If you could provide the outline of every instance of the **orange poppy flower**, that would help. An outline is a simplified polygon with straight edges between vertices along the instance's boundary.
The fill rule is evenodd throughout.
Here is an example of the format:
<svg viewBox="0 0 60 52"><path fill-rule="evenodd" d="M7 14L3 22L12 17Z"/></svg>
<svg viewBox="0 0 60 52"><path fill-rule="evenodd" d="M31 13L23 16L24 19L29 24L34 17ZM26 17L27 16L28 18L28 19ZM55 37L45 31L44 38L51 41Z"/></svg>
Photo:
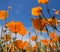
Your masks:
<svg viewBox="0 0 60 52"><path fill-rule="evenodd" d="M18 33L23 35L27 33L27 31L24 27L24 26L21 22L17 22L11 21L12 22L8 22L6 25L9 29L10 30L15 33Z"/></svg>
<svg viewBox="0 0 60 52"><path fill-rule="evenodd" d="M47 4L49 0L38 0L38 3L43 4Z"/></svg>
<svg viewBox="0 0 60 52"><path fill-rule="evenodd" d="M17 40L14 42L17 48L19 49L23 49L23 41L21 40Z"/></svg>
<svg viewBox="0 0 60 52"><path fill-rule="evenodd" d="M55 32L52 32L49 36L53 39L51 40L58 42L58 36L55 35Z"/></svg>
<svg viewBox="0 0 60 52"><path fill-rule="evenodd" d="M19 35L20 33L23 37L27 32L27 30L25 28L21 28L21 31L18 32Z"/></svg>
<svg viewBox="0 0 60 52"><path fill-rule="evenodd" d="M42 9L43 8L39 6L37 7L32 8L32 10L31 11L33 16L39 16L41 13Z"/></svg>
<svg viewBox="0 0 60 52"><path fill-rule="evenodd" d="M34 41L37 39L37 36L35 35L31 37L31 40Z"/></svg>
<svg viewBox="0 0 60 52"><path fill-rule="evenodd" d="M58 26L58 20L55 18L48 18L50 19L46 19L48 20L48 24L50 24L54 26L54 25Z"/></svg>
<svg viewBox="0 0 60 52"><path fill-rule="evenodd" d="M52 32L48 35L53 38L55 37L55 32Z"/></svg>
<svg viewBox="0 0 60 52"><path fill-rule="evenodd" d="M8 27L9 30L13 32L17 31L15 29L15 22L13 21L6 23L6 25L4 26Z"/></svg>
<svg viewBox="0 0 60 52"><path fill-rule="evenodd" d="M28 42L24 41L26 42L23 42L23 49L26 49L28 46Z"/></svg>
<svg viewBox="0 0 60 52"><path fill-rule="evenodd" d="M58 36L56 36L52 39L54 42L58 42Z"/></svg>
<svg viewBox="0 0 60 52"><path fill-rule="evenodd" d="M24 46L28 46L28 42L24 41L26 42L23 42L23 44Z"/></svg>
<svg viewBox="0 0 60 52"><path fill-rule="evenodd" d="M8 12L4 10L0 10L0 20L3 20L7 18L8 16Z"/></svg>
<svg viewBox="0 0 60 52"><path fill-rule="evenodd" d="M43 30L43 29L46 25L46 20L44 19L40 20L42 19L37 18L35 19L33 19L32 22L33 27L37 30Z"/></svg>
<svg viewBox="0 0 60 52"><path fill-rule="evenodd" d="M45 40L40 40L43 44L47 46L49 44L48 41L49 40L43 39Z"/></svg>
<svg viewBox="0 0 60 52"><path fill-rule="evenodd" d="M16 32L17 32L21 31L24 27L24 25L20 22L16 22L15 24L16 28Z"/></svg>
<svg viewBox="0 0 60 52"><path fill-rule="evenodd" d="M60 13L59 10L56 10L55 13L57 15Z"/></svg>

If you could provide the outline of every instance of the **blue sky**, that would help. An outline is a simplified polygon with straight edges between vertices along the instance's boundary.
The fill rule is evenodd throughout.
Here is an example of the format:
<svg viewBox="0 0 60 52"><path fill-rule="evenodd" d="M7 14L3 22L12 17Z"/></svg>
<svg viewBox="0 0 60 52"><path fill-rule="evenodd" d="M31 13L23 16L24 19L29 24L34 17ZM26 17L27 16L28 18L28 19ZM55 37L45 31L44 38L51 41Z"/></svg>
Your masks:
<svg viewBox="0 0 60 52"><path fill-rule="evenodd" d="M6 21L10 21L14 19L16 21L20 21L27 27L31 26L31 23L30 18L34 16L31 15L31 8L34 7L39 6L40 4L36 1L38 0L0 0L0 10L7 10L9 5L10 7L11 5L12 9L9 13L8 19L6 19ZM54 9L52 8L59 10L60 10L59 4L60 6L60 0L49 0L48 4L49 8L50 9ZM44 10L43 8L45 15L45 16L50 17L46 14L48 13L44 11L47 11L45 10L46 8L45 5L41 5L44 9L45 8ZM60 19L59 17L60 15L58 15L57 18ZM2 24L1 20L0 23L1 24ZM52 13L52 12L51 11L51 13Z"/></svg>
<svg viewBox="0 0 60 52"><path fill-rule="evenodd" d="M43 10L46 17L49 18L49 17L46 11L46 6L45 5L41 5L36 1L38 0L0 0L0 10L7 10L9 5L10 6L12 7L12 10L9 11L9 15L5 22L5 23L12 20L17 21L21 21L27 29L32 26L32 24L30 18L33 17L31 13L31 8L38 6L42 6L42 8L45 8ZM52 15L54 11L51 9L55 9L60 10L60 6L59 8L60 4L60 0L49 0L48 5ZM57 18L60 19L60 15L57 15ZM0 19L0 25L2 25L2 21ZM31 29L30 30L31 32Z"/></svg>

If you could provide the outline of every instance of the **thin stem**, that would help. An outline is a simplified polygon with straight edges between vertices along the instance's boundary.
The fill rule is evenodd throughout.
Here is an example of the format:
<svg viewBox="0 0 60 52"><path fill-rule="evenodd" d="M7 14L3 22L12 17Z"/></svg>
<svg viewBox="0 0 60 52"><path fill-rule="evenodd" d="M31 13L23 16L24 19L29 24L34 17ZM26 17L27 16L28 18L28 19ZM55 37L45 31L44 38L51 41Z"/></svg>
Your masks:
<svg viewBox="0 0 60 52"><path fill-rule="evenodd" d="M16 32L16 24L15 26L15 30L14 28L15 32L15 36L13 42L16 40L17 33ZM15 52L15 43L14 45L14 52Z"/></svg>
<svg viewBox="0 0 60 52"><path fill-rule="evenodd" d="M49 31L47 27L45 27L47 31L48 36L49 35Z"/></svg>
<svg viewBox="0 0 60 52"><path fill-rule="evenodd" d="M50 17L52 17L49 10L48 5L46 3L47 11Z"/></svg>
<svg viewBox="0 0 60 52"><path fill-rule="evenodd" d="M43 17L39 16L40 21L41 19L40 25L42 25L42 23ZM40 34L41 35L42 35L42 31L41 26L39 26Z"/></svg>
<svg viewBox="0 0 60 52"><path fill-rule="evenodd" d="M20 48L19 51L20 52Z"/></svg>
<svg viewBox="0 0 60 52"><path fill-rule="evenodd" d="M29 46L31 44L30 33L29 31Z"/></svg>
<svg viewBox="0 0 60 52"><path fill-rule="evenodd" d="M37 37L35 41L37 44L38 37ZM34 31L36 36L37 36L35 29Z"/></svg>
<svg viewBox="0 0 60 52"><path fill-rule="evenodd" d="M50 23L49 22L45 16L43 12L42 13L43 17L44 17L49 24L49 25L55 29L59 32L60 32L57 28L55 24L54 26Z"/></svg>

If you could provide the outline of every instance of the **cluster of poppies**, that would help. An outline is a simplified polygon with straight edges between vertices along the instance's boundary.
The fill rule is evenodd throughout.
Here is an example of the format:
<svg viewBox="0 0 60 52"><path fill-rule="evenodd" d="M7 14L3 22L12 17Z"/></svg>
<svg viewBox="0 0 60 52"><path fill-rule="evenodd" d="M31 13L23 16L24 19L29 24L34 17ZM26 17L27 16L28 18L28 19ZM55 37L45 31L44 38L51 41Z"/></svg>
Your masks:
<svg viewBox="0 0 60 52"><path fill-rule="evenodd" d="M31 18L31 21L32 21L32 25L36 31L39 31L41 33L40 36L42 35L42 32L46 32L48 34L49 37L48 41L47 39L40 40L40 43L38 44L38 46L37 46L38 48L41 49L41 47L45 46L46 49L45 50L46 50L46 52L52 52L53 51L54 52L54 49L56 51L56 49L59 49L59 45L60 43L59 42L60 42L60 40L59 40L59 36L55 35L55 29L57 31L60 33L60 30L57 29L57 26L59 26L59 22L58 19L56 18L56 15L60 14L59 10L56 10L54 11L54 15L51 15L51 13L50 13L50 9L48 8L48 2L49 2L49 0L38 0L38 2L39 4L46 5L46 11L48 13L49 16L49 18L46 17L43 11L44 11L43 8L41 6L36 6L36 7L34 7L31 9L31 12L33 17L34 16L33 18ZM36 41L38 38L37 38L38 36L35 35L35 36L33 36L32 40L34 40L37 43L37 41ZM52 31L50 31L48 27L52 27ZM40 45L40 48L39 48L39 44L42 44ZM43 46L41 46L41 45L43 45ZM44 52L44 51L41 51ZM35 18L34 17L35 17ZM36 47L35 47L36 48ZM37 49L36 49L37 50ZM57 52L58 52L58 51Z"/></svg>
<svg viewBox="0 0 60 52"><path fill-rule="evenodd" d="M35 17L37 18L31 18L32 24L33 27L35 31L34 30L35 34L35 35L30 36L31 35L29 31L28 33L28 31L25 27L22 22L18 21L17 22L13 21L8 22L2 25L1 31L0 44L0 52L21 52L19 51L24 52L52 52L57 51L58 52L59 51L60 52L60 36L57 36L55 30L59 32L60 32L57 28L57 27L59 24L59 22L57 18L56 19L56 15L58 15L60 13L59 10L57 10L55 11L53 17L50 13L50 10L48 8L48 4L49 0L38 0L38 3L43 5L44 3L46 5L48 14L49 14L50 18L47 19L44 14L43 12L43 8L41 6L33 7L31 10L31 14ZM4 21L8 16L9 10L13 9L9 6L8 9L8 11L4 10L0 10L0 21L1 19L4 23ZM27 33L29 35L29 41L23 41L22 39L24 38L21 39L21 40L17 40L16 34L17 35L21 35L23 38L25 36ZM40 38L43 32L48 34L49 38L50 39L39 39L39 35L35 32L40 32L41 33L40 36ZM53 32L48 29L48 27L52 27L53 31ZM35 42L35 43L32 47L31 41ZM15 37L12 37L13 32L15 35ZM7 33L8 32L10 33Z"/></svg>

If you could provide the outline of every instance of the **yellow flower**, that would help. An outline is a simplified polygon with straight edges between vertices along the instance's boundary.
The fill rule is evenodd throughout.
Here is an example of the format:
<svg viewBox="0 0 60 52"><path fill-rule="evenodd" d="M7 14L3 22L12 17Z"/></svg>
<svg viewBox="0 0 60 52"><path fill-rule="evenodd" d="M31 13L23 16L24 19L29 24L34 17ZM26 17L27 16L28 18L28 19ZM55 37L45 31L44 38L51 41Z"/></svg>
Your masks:
<svg viewBox="0 0 60 52"><path fill-rule="evenodd" d="M29 42L25 41L23 43L23 49L26 49L28 47L28 43Z"/></svg>
<svg viewBox="0 0 60 52"><path fill-rule="evenodd" d="M38 0L38 3L44 4L48 3L49 0Z"/></svg>
<svg viewBox="0 0 60 52"><path fill-rule="evenodd" d="M8 12L4 10L0 10L0 20L3 20L7 18L8 16Z"/></svg>
<svg viewBox="0 0 60 52"><path fill-rule="evenodd" d="M33 16L39 16L41 13L42 9L43 8L39 6L37 7L32 8L32 10L31 11Z"/></svg>

